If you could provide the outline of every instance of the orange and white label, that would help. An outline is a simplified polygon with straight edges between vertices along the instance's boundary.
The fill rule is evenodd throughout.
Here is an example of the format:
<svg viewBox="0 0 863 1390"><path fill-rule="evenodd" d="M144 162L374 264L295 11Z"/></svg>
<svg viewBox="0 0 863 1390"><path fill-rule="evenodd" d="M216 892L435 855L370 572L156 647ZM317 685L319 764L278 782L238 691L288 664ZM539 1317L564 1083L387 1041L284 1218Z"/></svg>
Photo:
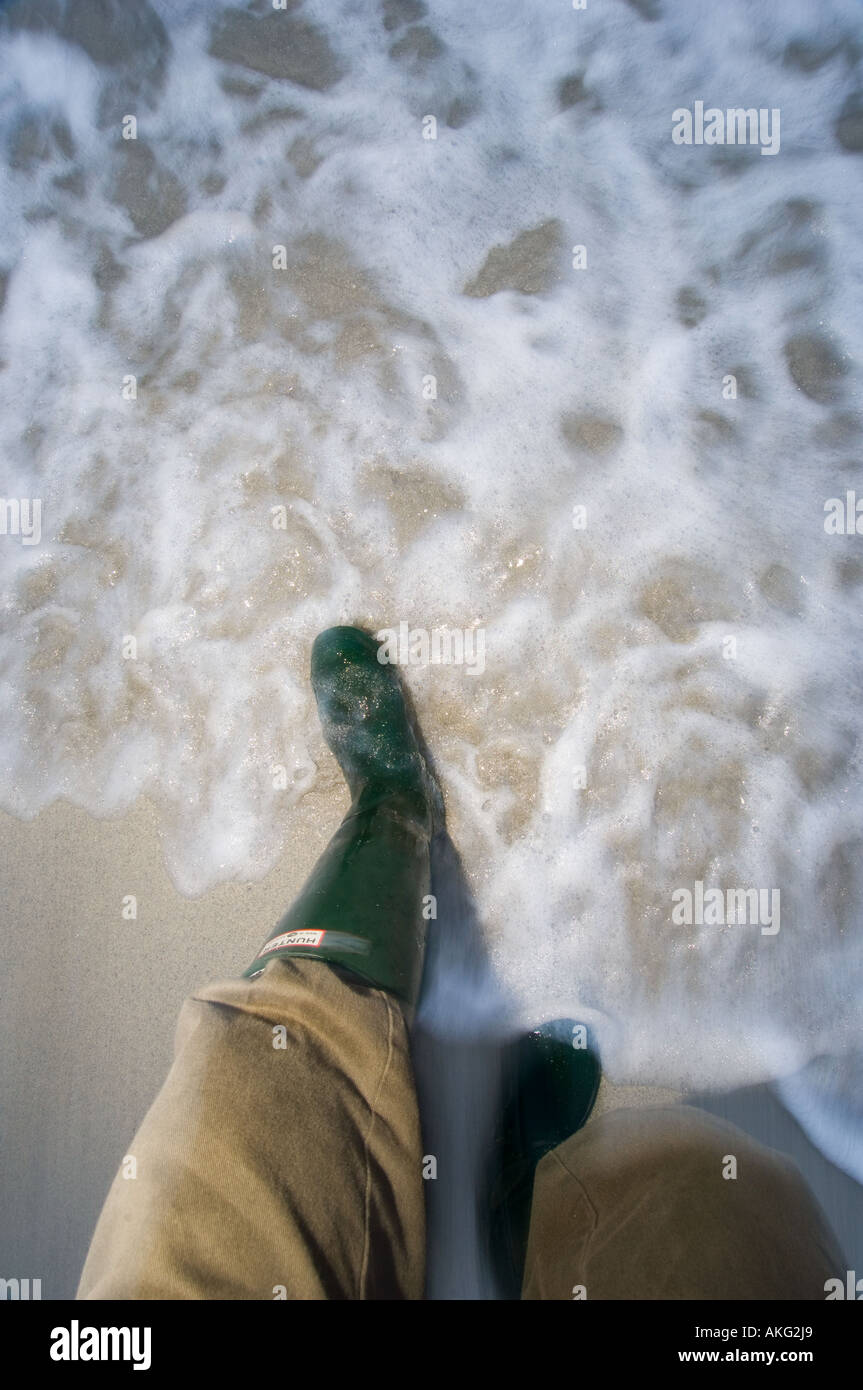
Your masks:
<svg viewBox="0 0 863 1390"><path fill-rule="evenodd" d="M259 952L257 957L285 947L299 946L306 947L316 947L320 945L326 933L325 930L311 929L301 929L280 934L266 942Z"/></svg>

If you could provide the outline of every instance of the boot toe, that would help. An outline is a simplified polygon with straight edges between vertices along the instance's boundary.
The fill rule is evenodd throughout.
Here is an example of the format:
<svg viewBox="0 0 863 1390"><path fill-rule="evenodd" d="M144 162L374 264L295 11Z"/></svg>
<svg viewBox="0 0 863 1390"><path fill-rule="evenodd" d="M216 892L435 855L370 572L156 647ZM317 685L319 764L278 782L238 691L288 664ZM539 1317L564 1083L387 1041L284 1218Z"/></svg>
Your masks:
<svg viewBox="0 0 863 1390"><path fill-rule="evenodd" d="M319 634L313 645L311 659L312 675L330 673L350 664L374 662L378 666L377 657L379 645L371 635L361 629L347 626L335 626Z"/></svg>

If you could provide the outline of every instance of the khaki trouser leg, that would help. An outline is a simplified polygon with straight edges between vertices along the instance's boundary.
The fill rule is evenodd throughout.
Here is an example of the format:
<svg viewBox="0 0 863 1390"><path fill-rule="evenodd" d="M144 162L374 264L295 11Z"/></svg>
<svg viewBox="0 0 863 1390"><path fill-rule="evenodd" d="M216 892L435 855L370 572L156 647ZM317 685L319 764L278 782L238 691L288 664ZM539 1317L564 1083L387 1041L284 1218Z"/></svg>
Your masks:
<svg viewBox="0 0 863 1390"><path fill-rule="evenodd" d="M96 1229L77 1295L86 1299L274 1299L324 1299L421 1298L424 1290L425 1224L419 1120L404 1015L395 998L319 961L277 959L256 979L213 984L186 1001L178 1023L174 1065L128 1152L135 1161L136 1177L116 1176Z"/></svg>
<svg viewBox="0 0 863 1390"><path fill-rule="evenodd" d="M822 1214L794 1164L745 1135L742 1131L691 1106L615 1111L596 1119L546 1156L537 1169L522 1297L526 1299L742 1299L824 1300L826 1279L844 1274L845 1261ZM736 1158L737 1178L724 1177L730 1157Z"/></svg>

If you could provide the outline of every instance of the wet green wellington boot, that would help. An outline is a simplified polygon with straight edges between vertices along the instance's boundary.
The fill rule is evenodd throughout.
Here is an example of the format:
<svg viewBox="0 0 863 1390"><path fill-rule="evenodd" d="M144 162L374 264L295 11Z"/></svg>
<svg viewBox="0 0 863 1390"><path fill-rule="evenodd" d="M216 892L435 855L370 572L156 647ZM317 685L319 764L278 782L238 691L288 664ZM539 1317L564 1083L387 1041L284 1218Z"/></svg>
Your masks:
<svg viewBox="0 0 863 1390"><path fill-rule="evenodd" d="M535 1170L542 1158L584 1125L593 1107L602 1075L598 1055L588 1029L567 1019L546 1023L508 1045L503 1054L503 1084L498 1124L489 1164L487 1217L491 1258L502 1298L519 1300L526 1256Z"/></svg>
<svg viewBox="0 0 863 1390"><path fill-rule="evenodd" d="M350 970L368 982L395 995L411 1009L417 1000L423 964L430 879L430 845L433 834L443 827L443 802L437 783L422 752L395 667L378 662L379 644L368 634L353 627L334 627L317 636L311 656L311 678L324 735L341 768L353 797L351 807L299 895L243 975L252 978L277 956L317 958Z"/></svg>

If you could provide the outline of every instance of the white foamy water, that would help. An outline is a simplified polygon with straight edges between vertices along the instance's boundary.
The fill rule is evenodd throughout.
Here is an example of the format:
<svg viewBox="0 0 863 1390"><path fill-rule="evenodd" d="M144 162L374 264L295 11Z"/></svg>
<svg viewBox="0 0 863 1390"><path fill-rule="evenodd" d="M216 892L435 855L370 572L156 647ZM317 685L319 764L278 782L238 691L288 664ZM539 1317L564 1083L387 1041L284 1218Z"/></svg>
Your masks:
<svg viewBox="0 0 863 1390"><path fill-rule="evenodd" d="M329 623L485 630L485 672L437 666L407 672L496 968L527 1018L562 1012L592 1019L614 1079L686 1086L735 1085L838 1057L850 1079L859 1042L863 537L825 534L824 501L860 487L861 209L863 20L857 1L590 0L582 12L556 0L469 7L458 0L302 3L285 12L170 0L106 7L18 4L3 10L1 98L4 304L0 325L3 496L42 500L40 543L1 536L0 805L28 817L61 796L103 816L147 794L160 805L169 869L184 893L268 872L292 834L292 806L330 776L306 675L310 642ZM781 149L673 144L672 112L695 104L780 110ZM695 885L781 890L781 926L672 924L672 892ZM799 1085L790 1100L832 1154L861 1174L854 1146Z"/></svg>

